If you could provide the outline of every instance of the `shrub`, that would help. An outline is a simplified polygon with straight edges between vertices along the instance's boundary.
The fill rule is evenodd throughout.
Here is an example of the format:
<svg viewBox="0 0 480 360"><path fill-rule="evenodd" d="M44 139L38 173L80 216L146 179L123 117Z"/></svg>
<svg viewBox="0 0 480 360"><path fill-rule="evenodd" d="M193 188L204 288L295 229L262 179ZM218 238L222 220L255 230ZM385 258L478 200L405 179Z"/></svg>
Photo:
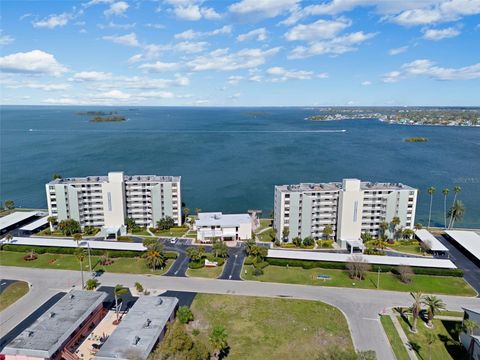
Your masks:
<svg viewBox="0 0 480 360"><path fill-rule="evenodd" d="M143 286L138 282L135 283L135 287L137 291L137 292L142 293L144 290Z"/></svg>
<svg viewBox="0 0 480 360"><path fill-rule="evenodd" d="M98 287L99 283L97 279L88 279L86 282L86 289L89 290L93 290Z"/></svg>
<svg viewBox="0 0 480 360"><path fill-rule="evenodd" d="M164 257L167 259L176 259L178 257L178 253L177 252L169 251L171 252L166 252L164 253Z"/></svg>
<svg viewBox="0 0 480 360"><path fill-rule="evenodd" d="M285 248L296 248L296 245L293 243L285 243L280 245L282 246L280 247Z"/></svg>
<svg viewBox="0 0 480 360"><path fill-rule="evenodd" d="M193 314L189 307L185 306L181 306L177 311L176 316L182 324L186 324L194 319Z"/></svg>
<svg viewBox="0 0 480 360"><path fill-rule="evenodd" d="M203 259L199 261L193 261L189 262L188 267L191 269L198 269L203 268L205 264L204 259Z"/></svg>
<svg viewBox="0 0 480 360"><path fill-rule="evenodd" d="M153 233L154 233L158 230L157 229L153 227L149 227L149 231Z"/></svg>
<svg viewBox="0 0 480 360"><path fill-rule="evenodd" d="M252 272L253 275L256 276L260 276L264 274L264 271L260 268L254 268Z"/></svg>
<svg viewBox="0 0 480 360"><path fill-rule="evenodd" d="M192 330L192 334L193 336L197 336L201 333L200 332L199 330L195 328L195 329Z"/></svg>
<svg viewBox="0 0 480 360"><path fill-rule="evenodd" d="M323 248L333 248L333 244L334 240L318 240L317 243L318 247Z"/></svg>
<svg viewBox="0 0 480 360"><path fill-rule="evenodd" d="M382 256L386 255L384 251L371 248L366 248L364 252L365 255L373 255Z"/></svg>
<svg viewBox="0 0 480 360"><path fill-rule="evenodd" d="M305 247L311 247L311 246L313 247L315 242L313 238L311 237L305 237L307 238L303 239L302 245Z"/></svg>
<svg viewBox="0 0 480 360"><path fill-rule="evenodd" d="M403 266L399 266L396 270L398 273L400 280L404 283L409 283L414 274L411 268L412 267L401 265Z"/></svg>
<svg viewBox="0 0 480 360"><path fill-rule="evenodd" d="M47 253L52 254L74 254L76 248L60 247L34 246L5 244L1 246L1 249L5 251L20 252L26 252L33 251L39 254L43 254ZM117 257L128 257L126 258L141 257L143 254L143 252L136 251L122 250L109 250L110 256L114 258ZM95 256L104 255L105 250L92 249L90 254Z"/></svg>
<svg viewBox="0 0 480 360"><path fill-rule="evenodd" d="M254 263L253 265L254 267L259 269L263 269L269 265L270 264L266 261L261 261L263 262Z"/></svg>
<svg viewBox="0 0 480 360"><path fill-rule="evenodd" d="M246 257L244 261L244 265L253 265L254 261L255 263L255 258L251 256L247 256L249 257Z"/></svg>
<svg viewBox="0 0 480 360"><path fill-rule="evenodd" d="M118 236L117 239L118 242L133 242L133 239L131 237L127 236Z"/></svg>

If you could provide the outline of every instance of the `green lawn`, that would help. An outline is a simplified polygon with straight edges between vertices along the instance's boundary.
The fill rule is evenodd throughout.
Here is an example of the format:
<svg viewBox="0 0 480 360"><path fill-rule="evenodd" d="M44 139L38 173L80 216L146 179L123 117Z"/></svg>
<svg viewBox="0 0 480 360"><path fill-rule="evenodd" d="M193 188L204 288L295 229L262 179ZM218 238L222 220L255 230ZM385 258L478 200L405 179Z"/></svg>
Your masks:
<svg viewBox="0 0 480 360"><path fill-rule="evenodd" d="M26 253L16 252L0 251L0 264L4 266L16 266L38 268L60 269L69 270L80 270L80 265L77 259L74 255L62 254L37 254L38 258L33 261L28 261L22 260ZM91 256L93 270L103 270L109 272L123 273L140 274L150 274L161 275L168 271L168 270L175 260L171 259L167 260L167 266L162 270L151 271L146 265L145 259L141 258L114 258L114 263L107 266L98 265L99 256ZM88 270L88 257L85 258L84 265L84 270Z"/></svg>
<svg viewBox="0 0 480 360"><path fill-rule="evenodd" d="M458 321L433 320L434 328L429 330L419 318L417 325L418 332L415 334L410 331L410 327L405 320L399 317L399 320L406 335L410 342L416 350L419 359L462 359L465 355L461 345L458 341L458 333L455 328L462 322ZM429 357L430 353L429 346L426 339L426 335L428 332L432 332L437 336L436 340L431 346L431 357Z"/></svg>
<svg viewBox="0 0 480 360"><path fill-rule="evenodd" d="M10 284L0 295L0 311L2 311L22 297L27 294L29 290L29 284L23 281L17 281Z"/></svg>
<svg viewBox="0 0 480 360"><path fill-rule="evenodd" d="M191 269L189 268L186 273L187 276L192 277L214 278L218 278L221 274L223 270L223 266L218 266L216 267L205 267L198 269Z"/></svg>
<svg viewBox="0 0 480 360"><path fill-rule="evenodd" d="M163 230L155 232L155 235L160 236L167 236L178 237L182 236L187 232L188 228L182 227L175 227L168 230Z"/></svg>
<svg viewBox="0 0 480 360"><path fill-rule="evenodd" d="M237 360L248 359L280 359L285 360L296 359L314 359L320 354L338 348L353 352L353 347L349 329L343 314L337 309L329 305L316 301L224 295L198 294L191 305L195 320L188 325L189 330L197 329L200 333L195 338L207 344L209 335L213 326L220 325L224 326L228 335L228 343L230 347L228 358Z"/></svg>
<svg viewBox="0 0 480 360"><path fill-rule="evenodd" d="M257 239L258 241L267 242L271 242L275 237L275 233L273 229L272 228L267 230L262 233L257 235Z"/></svg>
<svg viewBox="0 0 480 360"><path fill-rule="evenodd" d="M272 220L270 219L260 219L260 224L258 228L257 227L256 232L258 232L272 225Z"/></svg>
<svg viewBox="0 0 480 360"><path fill-rule="evenodd" d="M270 265L263 269L265 274L257 277L252 274L253 266L243 266L242 275L245 280L256 280L266 282L274 282L326 286L350 287L370 289L377 289L377 273L367 273L365 279L361 281L350 279L348 272L343 270L323 269L319 268L313 269L306 269L295 267L274 266ZM415 291L420 291L425 293L448 294L463 296L475 296L476 292L465 282L463 278L422 275L415 275L409 284L402 283L397 276L391 273L380 273L380 289L385 290L404 291L408 292ZM318 280L316 275L327 275L332 278L329 280Z"/></svg>
<svg viewBox="0 0 480 360"><path fill-rule="evenodd" d="M400 245L396 246L392 246L391 248L392 250L407 253L417 255L424 255L424 253L420 246L418 245Z"/></svg>
<svg viewBox="0 0 480 360"><path fill-rule="evenodd" d="M380 316L380 320L383 326L385 332L388 338L397 360L409 360L410 358L406 349L392 321L390 316Z"/></svg>
<svg viewBox="0 0 480 360"><path fill-rule="evenodd" d="M132 235L149 236L151 236L151 235L147 230L139 230L141 231L136 231L132 232Z"/></svg>
<svg viewBox="0 0 480 360"><path fill-rule="evenodd" d="M436 311L436 315L442 316L446 316L459 317L463 318L465 312L459 311L442 310L437 312Z"/></svg>

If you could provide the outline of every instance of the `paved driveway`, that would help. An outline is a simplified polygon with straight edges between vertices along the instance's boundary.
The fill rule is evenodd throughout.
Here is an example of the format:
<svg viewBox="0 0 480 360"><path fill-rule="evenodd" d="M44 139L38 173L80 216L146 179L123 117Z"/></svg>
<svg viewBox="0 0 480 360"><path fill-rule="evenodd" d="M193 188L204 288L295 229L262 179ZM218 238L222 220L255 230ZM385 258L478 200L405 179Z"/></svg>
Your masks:
<svg viewBox="0 0 480 360"><path fill-rule="evenodd" d="M375 349L378 359L387 360L395 360L390 346L381 326L378 315L386 308L397 306L410 306L412 301L409 293L358 289L340 288L258 282L252 281L233 281L214 279L123 274L105 273L98 279L102 286L113 286L119 283L132 288L137 281L149 289L153 289L238 295L292 298L322 301L335 306L342 310L346 316L350 327L355 347L360 350L366 350ZM0 337L12 329L35 309L42 304L56 292L69 290L72 286L80 284L80 273L75 271L20 268L21 267L0 267L2 274L8 278L28 281L34 285L32 291L0 314ZM462 306L480 306L480 299L441 295L442 299L450 310L460 310Z"/></svg>
<svg viewBox="0 0 480 360"><path fill-rule="evenodd" d="M246 255L243 246L239 245L235 247L229 248L228 257L224 266L223 272L219 278L226 280L241 280L241 272L244 259Z"/></svg>

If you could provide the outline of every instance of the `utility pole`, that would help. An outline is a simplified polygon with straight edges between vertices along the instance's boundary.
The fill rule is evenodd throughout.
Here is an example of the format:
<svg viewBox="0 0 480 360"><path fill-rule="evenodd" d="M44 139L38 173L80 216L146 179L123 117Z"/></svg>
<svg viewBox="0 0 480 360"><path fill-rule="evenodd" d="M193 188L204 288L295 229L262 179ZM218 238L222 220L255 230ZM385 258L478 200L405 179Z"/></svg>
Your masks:
<svg viewBox="0 0 480 360"><path fill-rule="evenodd" d="M377 279L377 289L379 289L380 273L381 270L379 266L378 268Z"/></svg>
<svg viewBox="0 0 480 360"><path fill-rule="evenodd" d="M88 241L87 242L88 251L89 265L89 269L91 275L92 273L91 257L90 246L90 245Z"/></svg>

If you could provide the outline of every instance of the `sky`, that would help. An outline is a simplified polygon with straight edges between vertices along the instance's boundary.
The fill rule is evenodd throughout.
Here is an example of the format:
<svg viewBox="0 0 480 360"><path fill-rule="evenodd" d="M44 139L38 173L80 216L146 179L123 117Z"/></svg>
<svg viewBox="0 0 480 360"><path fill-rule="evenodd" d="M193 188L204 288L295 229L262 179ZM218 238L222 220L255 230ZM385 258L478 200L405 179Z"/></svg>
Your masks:
<svg viewBox="0 0 480 360"><path fill-rule="evenodd" d="M16 105L261 106L365 106L374 105L480 106L480 0L324 0L312 1L290 0L156 0L26 1L2 0L0 7L0 103Z"/></svg>

